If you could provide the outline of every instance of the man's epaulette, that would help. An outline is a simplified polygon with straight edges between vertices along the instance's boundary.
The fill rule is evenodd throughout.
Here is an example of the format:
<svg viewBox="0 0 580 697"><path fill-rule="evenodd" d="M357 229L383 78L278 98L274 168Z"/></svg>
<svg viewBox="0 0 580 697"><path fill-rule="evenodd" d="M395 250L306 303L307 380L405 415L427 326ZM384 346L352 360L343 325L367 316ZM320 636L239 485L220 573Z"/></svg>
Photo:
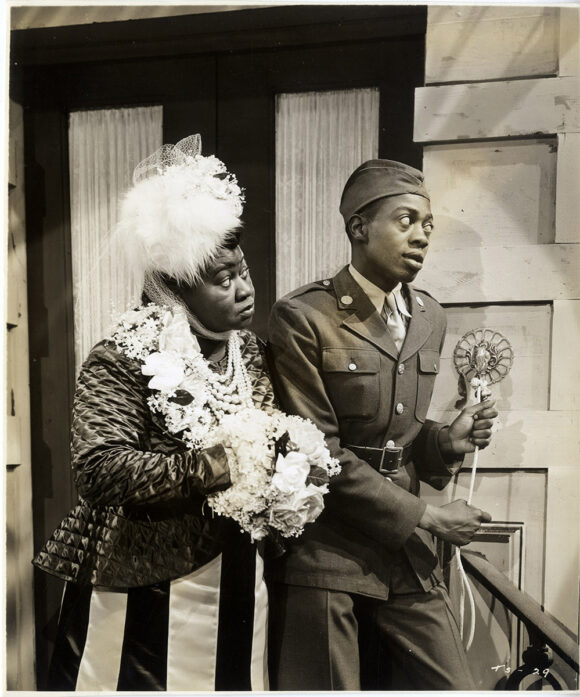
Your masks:
<svg viewBox="0 0 580 697"><path fill-rule="evenodd" d="M423 289L419 288L415 286L412 286L413 291L419 292L424 294L428 296L437 302L438 302L436 298L429 292Z"/></svg>
<svg viewBox="0 0 580 697"><path fill-rule="evenodd" d="M327 290L331 287L332 283L329 279L321 279L304 285L290 292L283 297L288 298L295 298L313 291L320 290Z"/></svg>
<svg viewBox="0 0 580 697"><path fill-rule="evenodd" d="M428 302L432 301L437 307L442 307L439 301L429 292L421 288L418 288L414 286L411 286L411 292L416 293L429 298Z"/></svg>

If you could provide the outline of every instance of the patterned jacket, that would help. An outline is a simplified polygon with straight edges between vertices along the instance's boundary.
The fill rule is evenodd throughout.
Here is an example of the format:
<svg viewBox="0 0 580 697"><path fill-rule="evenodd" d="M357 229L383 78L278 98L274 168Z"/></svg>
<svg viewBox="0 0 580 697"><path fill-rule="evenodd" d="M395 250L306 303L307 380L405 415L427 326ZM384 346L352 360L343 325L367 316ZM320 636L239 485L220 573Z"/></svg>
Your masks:
<svg viewBox="0 0 580 697"><path fill-rule="evenodd" d="M203 514L205 495L229 486L229 474L224 450L220 445L197 454L186 449L184 442L167 431L160 416L151 412L147 403L149 378L141 373L140 363L121 354L111 342L103 341L94 347L81 370L75 394L72 429L72 463L79 500L32 562L41 569L69 581L107 587L135 587L178 578L202 566L220 553L223 536L236 529L231 521ZM254 333L242 331L242 357L252 380L254 403L261 408L271 408L274 400L261 346Z"/></svg>

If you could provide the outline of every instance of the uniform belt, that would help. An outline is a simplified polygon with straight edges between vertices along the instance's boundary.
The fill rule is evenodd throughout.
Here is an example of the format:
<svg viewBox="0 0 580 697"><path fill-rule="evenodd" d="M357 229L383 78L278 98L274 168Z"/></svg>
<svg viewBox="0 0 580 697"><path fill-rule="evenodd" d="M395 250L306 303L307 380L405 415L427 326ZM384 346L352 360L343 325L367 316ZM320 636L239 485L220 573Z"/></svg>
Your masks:
<svg viewBox="0 0 580 697"><path fill-rule="evenodd" d="M412 448L412 445L401 447L397 446L380 448L350 445L346 445L345 447L352 451L358 457L365 461L380 473L386 475L395 473L410 460Z"/></svg>

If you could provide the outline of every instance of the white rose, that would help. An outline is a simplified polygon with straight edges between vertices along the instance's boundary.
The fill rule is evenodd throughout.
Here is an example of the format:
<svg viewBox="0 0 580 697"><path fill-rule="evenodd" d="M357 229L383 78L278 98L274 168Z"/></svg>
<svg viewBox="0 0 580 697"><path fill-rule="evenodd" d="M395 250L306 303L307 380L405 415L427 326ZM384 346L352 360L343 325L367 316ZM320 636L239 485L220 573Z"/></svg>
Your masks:
<svg viewBox="0 0 580 697"><path fill-rule="evenodd" d="M294 417L288 427L288 432L292 443L296 449L305 454L311 464L316 464L320 465L325 462L328 452L323 435L313 423Z"/></svg>
<svg viewBox="0 0 580 697"><path fill-rule="evenodd" d="M292 451L285 456L280 454L277 458L275 472L272 479L272 484L280 491L286 493L290 493L304 487L310 468L308 461L305 455L301 453Z"/></svg>
<svg viewBox="0 0 580 697"><path fill-rule="evenodd" d="M324 507L322 490L310 483L306 488L291 494L275 505L270 511L269 519L272 526L284 532L300 532L306 523L312 522L319 516Z"/></svg>
<svg viewBox="0 0 580 697"><path fill-rule="evenodd" d="M321 465L325 462L328 455L328 450L322 438L311 437L307 440L300 440L299 447L301 452L305 454L311 464Z"/></svg>
<svg viewBox="0 0 580 697"><path fill-rule="evenodd" d="M173 392L180 384L184 377L184 365L182 360L174 354L156 352L147 356L141 369L143 374L153 376L148 385L151 389L155 389L164 392Z"/></svg>
<svg viewBox="0 0 580 697"><path fill-rule="evenodd" d="M161 331L159 337L159 351L172 351L180 355L194 355L200 351L197 339L192 335L189 324L185 315L182 311L176 311L171 319Z"/></svg>
<svg viewBox="0 0 580 697"><path fill-rule="evenodd" d="M320 514L324 508L323 494L323 490L313 484L309 484L303 495L303 499L308 511L308 516L306 522L313 522Z"/></svg>
<svg viewBox="0 0 580 697"><path fill-rule="evenodd" d="M306 508L301 506L296 510L294 500L288 500L277 504L269 511L269 522L272 527L281 531L284 536L285 533L291 535L301 531L306 523L308 516L308 512Z"/></svg>

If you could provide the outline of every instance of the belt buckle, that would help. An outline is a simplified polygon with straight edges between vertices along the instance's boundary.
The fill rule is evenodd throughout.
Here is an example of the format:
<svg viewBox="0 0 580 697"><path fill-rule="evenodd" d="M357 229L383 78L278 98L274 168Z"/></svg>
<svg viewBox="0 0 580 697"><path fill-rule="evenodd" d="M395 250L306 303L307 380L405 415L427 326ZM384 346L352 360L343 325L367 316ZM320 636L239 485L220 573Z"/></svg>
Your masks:
<svg viewBox="0 0 580 697"><path fill-rule="evenodd" d="M384 447L383 450L379 467L379 473L388 475L389 474L397 473L402 460L403 446L394 446L392 447ZM388 469L384 467L385 461L387 465L396 465L394 468Z"/></svg>

